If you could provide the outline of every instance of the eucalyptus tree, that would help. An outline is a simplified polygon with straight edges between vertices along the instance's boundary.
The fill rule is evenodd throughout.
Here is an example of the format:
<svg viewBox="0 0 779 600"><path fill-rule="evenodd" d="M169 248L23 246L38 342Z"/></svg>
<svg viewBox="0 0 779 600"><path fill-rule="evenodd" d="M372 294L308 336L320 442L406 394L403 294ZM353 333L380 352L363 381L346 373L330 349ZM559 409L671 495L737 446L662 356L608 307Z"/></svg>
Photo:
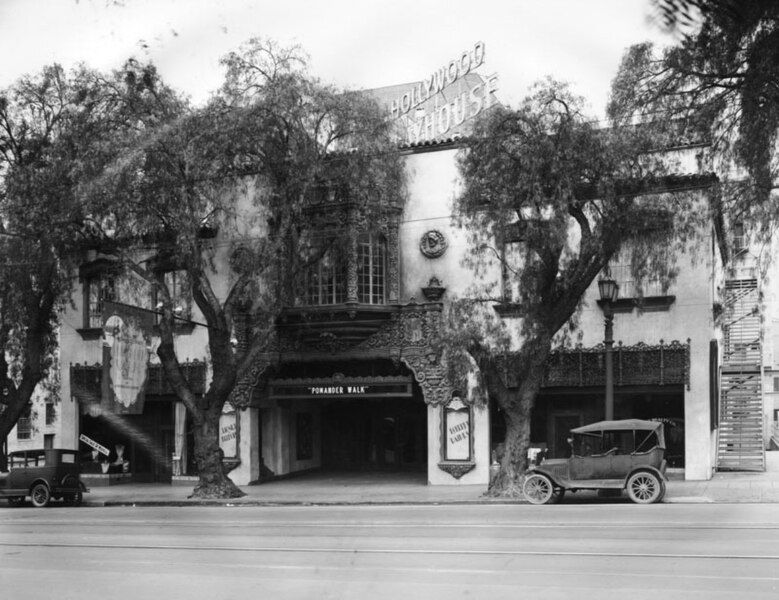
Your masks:
<svg viewBox="0 0 779 600"><path fill-rule="evenodd" d="M266 351L275 321L299 272L322 255L323 244L310 243L317 235L328 244L337 244L342 233L333 223L318 223L315 214L306 210L313 197L324 191L346 196L369 219L372 212L403 199L404 174L398 153L391 150L390 124L376 104L364 96L325 85L309 74L303 54L296 48L282 48L256 38L223 59L226 72L224 85L203 108L180 107L171 96L172 117L117 138L109 147L110 158L84 180L83 193L100 211L102 222L111 224L105 238L117 241L116 249L126 267L156 288L160 306L158 354L170 384L192 417L199 481L193 493L201 497L231 497L243 495L224 471L219 443L219 420L238 379L256 364L258 355ZM204 395L195 394L183 375L176 343L176 291L169 288L164 272L174 269L184 272L184 288L203 316L212 375Z"/></svg>
<svg viewBox="0 0 779 600"><path fill-rule="evenodd" d="M661 193L674 187L667 158L655 152L667 132L639 127L600 128L582 112L583 102L560 83L545 82L515 110L498 106L477 124L458 160L464 188L457 202L461 220L471 233L471 253L468 261L482 281L454 305L450 322L451 355L456 356L457 346L468 351L458 359L476 362L488 394L495 400L507 423L500 468L490 482L491 494L516 494L526 466L532 412L550 352L573 326L585 292L620 250L629 254L636 274L674 269L672 264L659 259L658 249L684 238L675 234L691 225L689 220L674 217L692 214L682 209L692 199L685 194ZM497 269L504 281L490 281L488 274ZM511 316L501 320L492 309L496 305L501 314Z"/></svg>

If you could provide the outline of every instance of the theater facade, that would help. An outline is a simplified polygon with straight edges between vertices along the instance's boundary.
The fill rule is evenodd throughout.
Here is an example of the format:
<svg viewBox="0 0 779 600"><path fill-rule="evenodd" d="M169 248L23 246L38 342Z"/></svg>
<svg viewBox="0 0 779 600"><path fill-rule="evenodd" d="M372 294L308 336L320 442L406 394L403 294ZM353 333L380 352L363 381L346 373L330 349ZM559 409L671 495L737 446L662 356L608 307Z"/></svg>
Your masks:
<svg viewBox="0 0 779 600"><path fill-rule="evenodd" d="M403 206L390 207L369 233L356 226L347 251L336 260L322 260L300 300L283 309L267 349L238 383L221 421L221 444L232 480L240 485L319 470L423 473L432 485L487 484L505 428L498 406L478 393L474 372L453 374L445 367L439 338L445 304L453 297L464 295L477 276L462 263L468 249L468 233L453 222L453 200L458 192L457 153L470 121L497 101L499 79L485 70L485 45L477 43L420 81L372 91L398 123L401 149L408 169L408 196ZM633 282L629 266L616 259L610 271L622 290L614 314L614 418L656 419L665 422L669 461L689 479L708 479L717 465L721 368L736 326L723 335L721 298L729 279L721 260L722 232L703 231L697 254L675 257L679 275L672 281ZM61 338L61 394L57 422L49 431L58 446L80 448L96 479L108 483L127 479L190 484L196 476L188 414L166 384L159 364L150 364L142 412L116 415L89 409L103 387L101 302L121 299L121 286L107 258L94 253L84 258L74 304L63 314ZM549 360L531 424L532 447L553 457L565 455L567 430L603 418L605 384L603 311L595 283L584 297L577 347L557 350ZM198 393L204 393L209 379L209 359L202 317L190 303L176 337L178 356L186 358L186 376ZM326 202L318 208L330 212L349 224L348 209ZM687 184L707 194L706 179L687 172ZM514 317L510 307L496 304L495 309L510 326ZM504 285L500 271L481 281ZM507 368L505 385L516 385Z"/></svg>

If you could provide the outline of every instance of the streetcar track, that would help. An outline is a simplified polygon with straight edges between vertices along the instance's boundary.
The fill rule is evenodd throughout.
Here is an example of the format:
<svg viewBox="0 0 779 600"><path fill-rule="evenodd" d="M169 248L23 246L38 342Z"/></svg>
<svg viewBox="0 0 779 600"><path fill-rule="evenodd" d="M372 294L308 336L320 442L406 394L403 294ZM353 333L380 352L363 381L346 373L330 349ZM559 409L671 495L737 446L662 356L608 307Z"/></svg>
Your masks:
<svg viewBox="0 0 779 600"><path fill-rule="evenodd" d="M736 523L711 525L706 524L673 523L651 524L613 523L578 523L574 524L552 523L466 523L459 521L447 523L384 522L374 521L363 523L324 522L320 521L312 522L246 521L222 521L211 523L193 521L185 522L170 519L158 521L139 520L118 522L109 520L84 523L78 522L44 521L40 520L20 521L16 519L0 519L0 523L22 526L37 525L84 528L88 527L102 527L109 525L116 527L136 527L140 525L151 527L165 526L173 524L177 527L197 528L238 528L243 529L251 527L276 528L346 528L350 529L371 528L401 529L406 528L450 529L454 527L461 528L486 529L502 528L511 529L566 529L589 530L614 529L661 530L779 530L779 524L767 523L741 524Z"/></svg>
<svg viewBox="0 0 779 600"><path fill-rule="evenodd" d="M66 548L124 550L145 550L213 552L219 551L249 553L296 553L319 554L329 553L354 555L361 554L432 555L455 556L459 555L472 556L550 556L583 558L587 557L610 558L616 557L621 558L696 559L727 560L779 560L779 555L724 554L720 555L708 554L649 552L597 552L538 550L487 550L393 549L371 548L335 548L264 546L245 547L223 546L212 546L132 544L61 543L51 542L38 543L32 542L0 542L1 547Z"/></svg>
<svg viewBox="0 0 779 600"><path fill-rule="evenodd" d="M353 572L375 573L375 567L357 565L353 563L346 565L328 565L319 563L310 565L239 563L233 562L225 565L220 565L220 569L244 570L248 569L274 571L308 571L319 572L323 571L336 572ZM399 574L413 573L418 574L437 574L494 576L504 573L503 569L497 567L492 569L468 567L447 568L443 567L423 567L411 565L384 567L381 573L385 576L393 571ZM710 575L695 573L675 573L666 577L675 580L721 580L726 582L741 581L755 582L760 581L770 582L779 581L779 576L739 575ZM564 573L554 570L531 568L518 570L524 576L546 576L559 577L563 575L568 578L594 576L615 577L614 571L587 571L566 569ZM619 577L630 579L641 578L656 579L658 574L651 572L634 571L619 573ZM160 561L133 561L134 566L160 566ZM20 567L0 567L0 571L21 570ZM176 563L165 563L168 568L177 566ZM497 581L497 585L516 585L513 583L503 584Z"/></svg>

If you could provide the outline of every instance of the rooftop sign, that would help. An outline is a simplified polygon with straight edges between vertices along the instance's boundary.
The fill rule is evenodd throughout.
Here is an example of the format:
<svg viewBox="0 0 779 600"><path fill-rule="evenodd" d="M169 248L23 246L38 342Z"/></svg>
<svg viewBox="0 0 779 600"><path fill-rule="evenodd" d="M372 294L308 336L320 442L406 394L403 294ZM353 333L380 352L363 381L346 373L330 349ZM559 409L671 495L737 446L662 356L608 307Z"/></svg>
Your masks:
<svg viewBox="0 0 779 600"><path fill-rule="evenodd" d="M400 138L407 144L418 144L467 134L469 129L466 122L496 102L494 94L498 87L498 78L496 74L485 76L477 75L474 71L485 62L485 44L478 41L471 49L463 52L420 82L409 87L404 93L390 101L388 107L391 117L397 120Z"/></svg>

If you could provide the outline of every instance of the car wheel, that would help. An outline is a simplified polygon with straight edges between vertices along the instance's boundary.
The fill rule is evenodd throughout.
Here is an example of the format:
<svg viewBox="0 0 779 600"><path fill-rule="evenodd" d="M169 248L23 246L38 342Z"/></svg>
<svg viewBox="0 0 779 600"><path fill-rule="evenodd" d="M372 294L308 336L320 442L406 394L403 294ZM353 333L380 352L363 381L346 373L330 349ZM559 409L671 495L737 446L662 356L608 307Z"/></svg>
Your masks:
<svg viewBox="0 0 779 600"><path fill-rule="evenodd" d="M646 471L640 471L630 476L627 483L626 487L629 498L635 503L643 504L647 504L659 502L663 497L665 490L665 486L658 476L653 473Z"/></svg>
<svg viewBox="0 0 779 600"><path fill-rule="evenodd" d="M24 497L20 496L10 496L12 497L8 497L8 504L13 507L21 506L22 505L24 501Z"/></svg>
<svg viewBox="0 0 779 600"><path fill-rule="evenodd" d="M554 492L554 487L551 480L544 474L534 473L527 476L523 486L523 492L527 500L533 504L546 504L553 500Z"/></svg>
<svg viewBox="0 0 779 600"><path fill-rule="evenodd" d="M51 497L50 491L47 485L43 483L38 483L32 489L30 495L33 506L40 508L48 505Z"/></svg>

